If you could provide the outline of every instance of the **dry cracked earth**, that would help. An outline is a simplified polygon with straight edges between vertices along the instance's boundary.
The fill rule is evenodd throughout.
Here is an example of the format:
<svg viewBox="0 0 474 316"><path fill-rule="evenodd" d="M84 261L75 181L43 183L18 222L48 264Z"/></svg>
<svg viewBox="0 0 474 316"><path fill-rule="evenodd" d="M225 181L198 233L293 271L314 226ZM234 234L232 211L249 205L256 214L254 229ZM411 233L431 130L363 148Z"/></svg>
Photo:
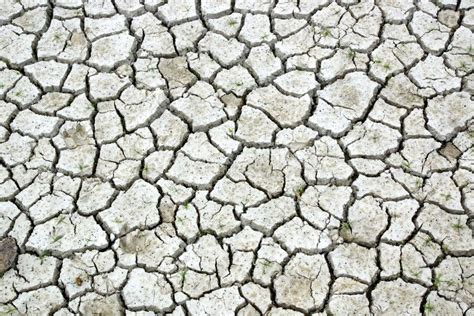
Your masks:
<svg viewBox="0 0 474 316"><path fill-rule="evenodd" d="M474 50L474 1L470 0L102 0L2 0L0 11L0 315L274 315L474 315Z"/></svg>

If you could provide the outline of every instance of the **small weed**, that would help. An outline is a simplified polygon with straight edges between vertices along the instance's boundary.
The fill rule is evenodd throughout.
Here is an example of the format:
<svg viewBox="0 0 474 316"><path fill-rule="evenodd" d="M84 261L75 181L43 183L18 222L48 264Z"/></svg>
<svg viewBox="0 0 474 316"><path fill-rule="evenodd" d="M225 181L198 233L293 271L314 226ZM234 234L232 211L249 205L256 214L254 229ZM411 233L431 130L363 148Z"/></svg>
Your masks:
<svg viewBox="0 0 474 316"><path fill-rule="evenodd" d="M457 223L452 225L453 229L456 230L456 231L459 235L460 231L464 228L464 224L463 226L461 222L459 219Z"/></svg>
<svg viewBox="0 0 474 316"><path fill-rule="evenodd" d="M142 155L142 153L141 149L134 147L133 149L134 153L138 155Z"/></svg>
<svg viewBox="0 0 474 316"><path fill-rule="evenodd" d="M419 189L421 189L423 185L423 180L420 178L418 178L415 183L416 187Z"/></svg>
<svg viewBox="0 0 474 316"><path fill-rule="evenodd" d="M429 313L430 313L434 310L434 306L431 303L427 302L424 306L424 310L426 314Z"/></svg>
<svg viewBox="0 0 474 316"><path fill-rule="evenodd" d="M472 45L471 44L468 50L468 54L470 55L474 54L474 49Z"/></svg>
<svg viewBox="0 0 474 316"><path fill-rule="evenodd" d="M402 168L406 170L411 170L411 162L404 161L402 164Z"/></svg>
<svg viewBox="0 0 474 316"><path fill-rule="evenodd" d="M137 234L136 236L138 240L140 240L147 237L147 235L146 231L142 230L140 230Z"/></svg>
<svg viewBox="0 0 474 316"><path fill-rule="evenodd" d="M49 256L50 254L50 252L48 251L43 251L39 256L40 261L41 265L43 264L45 257Z"/></svg>
<svg viewBox="0 0 474 316"><path fill-rule="evenodd" d="M453 199L452 195L449 193L445 193L447 194L440 194L444 199L446 202L447 202Z"/></svg>
<svg viewBox="0 0 474 316"><path fill-rule="evenodd" d="M353 49L349 48L349 51L347 53L347 58L351 60L353 60L355 58L356 54L356 53Z"/></svg>
<svg viewBox="0 0 474 316"><path fill-rule="evenodd" d="M113 220L114 223L119 224L123 223L123 220L117 217L116 216Z"/></svg>
<svg viewBox="0 0 474 316"><path fill-rule="evenodd" d="M146 164L143 168L142 172L144 173L142 174L147 174L149 172L149 168Z"/></svg>
<svg viewBox="0 0 474 316"><path fill-rule="evenodd" d="M16 91L14 94L15 96L20 97L22 96L22 91Z"/></svg>
<svg viewBox="0 0 474 316"><path fill-rule="evenodd" d="M304 186L302 186L297 189L295 189L295 193L297 200L299 200L304 192L305 189Z"/></svg>
<svg viewBox="0 0 474 316"><path fill-rule="evenodd" d="M64 215L60 215L58 218L56 225L58 225L62 223L63 223L66 218Z"/></svg>
<svg viewBox="0 0 474 316"><path fill-rule="evenodd" d="M237 83L236 81L235 86L239 87L243 86L243 82L241 81L238 82Z"/></svg>
<svg viewBox="0 0 474 316"><path fill-rule="evenodd" d="M262 259L261 264L263 268L263 273L265 274L266 272L268 267L270 267L271 263L271 262L265 259Z"/></svg>
<svg viewBox="0 0 474 316"><path fill-rule="evenodd" d="M331 33L329 29L328 28L324 28L320 31L322 32L320 33L322 37L327 37L331 35Z"/></svg>
<svg viewBox="0 0 474 316"><path fill-rule="evenodd" d="M469 67L468 66L465 62L461 62L460 67L459 65L459 69L465 72L469 71Z"/></svg>
<svg viewBox="0 0 474 316"><path fill-rule="evenodd" d="M379 64L383 62L379 59L375 59L372 61L376 64Z"/></svg>
<svg viewBox="0 0 474 316"><path fill-rule="evenodd" d="M430 244L434 241L433 240L431 236L429 236L425 239L424 243L426 247L427 246L432 245Z"/></svg>
<svg viewBox="0 0 474 316"><path fill-rule="evenodd" d="M189 203L187 202L186 201L183 205L183 206L185 209L189 209Z"/></svg>
<svg viewBox="0 0 474 316"><path fill-rule="evenodd" d="M453 287L456 286L456 281L454 280L449 280L444 282L446 282L446 283L449 287Z"/></svg>
<svg viewBox="0 0 474 316"><path fill-rule="evenodd" d="M352 230L350 225L348 222L344 222L341 224L340 233L341 236L344 240L349 241L353 238L351 237L352 233Z"/></svg>
<svg viewBox="0 0 474 316"><path fill-rule="evenodd" d="M413 272L412 270L412 275L417 278L419 278L421 276L421 272L419 271Z"/></svg>
<svg viewBox="0 0 474 316"><path fill-rule="evenodd" d="M449 247L445 244L442 245L442 250L445 252L449 252Z"/></svg>
<svg viewBox="0 0 474 316"><path fill-rule="evenodd" d="M344 222L343 224L342 222L341 229L341 230L350 231L351 229L350 224L348 222Z"/></svg>
<svg viewBox="0 0 474 316"><path fill-rule="evenodd" d="M82 174L86 169L87 167L85 164L81 163L78 165L78 167L79 169Z"/></svg>
<svg viewBox="0 0 474 316"><path fill-rule="evenodd" d="M441 274L437 275L436 275L434 279L433 285L434 285L438 290L440 286L442 281L441 278Z"/></svg>
<svg viewBox="0 0 474 316"><path fill-rule="evenodd" d="M62 235L54 235L52 239L51 245L52 244L54 244L60 241L64 236Z"/></svg>
<svg viewBox="0 0 474 316"><path fill-rule="evenodd" d="M380 139L380 135L378 134L372 134L374 135L370 136L370 140L371 139L373 143L378 143L378 142Z"/></svg>
<svg viewBox="0 0 474 316"><path fill-rule="evenodd" d="M391 69L391 65L387 63L385 63L381 66L386 70L390 70Z"/></svg>
<svg viewBox="0 0 474 316"><path fill-rule="evenodd" d="M232 20L228 20L227 25L228 23L228 26L232 27L238 24L238 21L231 19Z"/></svg>
<svg viewBox="0 0 474 316"><path fill-rule="evenodd" d="M182 283L184 283L186 278L186 276L188 269L185 267L184 269L180 271L180 274Z"/></svg>
<svg viewBox="0 0 474 316"><path fill-rule="evenodd" d="M0 311L0 315L12 315L13 313L17 312L17 309L13 306L7 306L7 309Z"/></svg>

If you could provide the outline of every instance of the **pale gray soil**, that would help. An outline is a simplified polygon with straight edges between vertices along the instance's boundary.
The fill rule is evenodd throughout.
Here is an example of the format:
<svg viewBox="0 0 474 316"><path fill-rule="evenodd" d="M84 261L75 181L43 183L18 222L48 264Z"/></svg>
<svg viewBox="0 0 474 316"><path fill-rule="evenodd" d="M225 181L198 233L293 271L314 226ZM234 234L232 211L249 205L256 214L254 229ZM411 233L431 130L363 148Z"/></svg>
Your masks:
<svg viewBox="0 0 474 316"><path fill-rule="evenodd" d="M8 315L278 315L474 315L474 73L474 0L11 0L1 0L0 7L0 315Z"/></svg>

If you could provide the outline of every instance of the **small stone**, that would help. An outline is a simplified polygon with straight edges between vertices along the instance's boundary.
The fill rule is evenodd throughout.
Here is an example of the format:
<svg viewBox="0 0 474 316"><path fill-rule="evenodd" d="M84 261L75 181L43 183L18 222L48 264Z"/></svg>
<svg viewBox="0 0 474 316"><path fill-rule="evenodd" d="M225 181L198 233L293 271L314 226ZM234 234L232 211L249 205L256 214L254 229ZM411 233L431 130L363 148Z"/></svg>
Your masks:
<svg viewBox="0 0 474 316"><path fill-rule="evenodd" d="M18 251L15 239L11 238L12 237L8 237L3 239L0 241L0 274L3 274L2 275L12 267L16 259L17 255L17 251Z"/></svg>

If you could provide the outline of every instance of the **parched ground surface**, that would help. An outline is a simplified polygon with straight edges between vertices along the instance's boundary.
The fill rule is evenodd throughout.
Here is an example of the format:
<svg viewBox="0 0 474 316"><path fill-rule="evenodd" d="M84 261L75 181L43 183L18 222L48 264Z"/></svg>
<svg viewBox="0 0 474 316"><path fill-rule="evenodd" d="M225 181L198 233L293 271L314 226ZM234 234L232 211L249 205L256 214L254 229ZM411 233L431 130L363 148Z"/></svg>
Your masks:
<svg viewBox="0 0 474 316"><path fill-rule="evenodd" d="M474 104L472 95L474 90L474 0L336 0L2 0L0 12L0 315L256 315L474 315Z"/></svg>

